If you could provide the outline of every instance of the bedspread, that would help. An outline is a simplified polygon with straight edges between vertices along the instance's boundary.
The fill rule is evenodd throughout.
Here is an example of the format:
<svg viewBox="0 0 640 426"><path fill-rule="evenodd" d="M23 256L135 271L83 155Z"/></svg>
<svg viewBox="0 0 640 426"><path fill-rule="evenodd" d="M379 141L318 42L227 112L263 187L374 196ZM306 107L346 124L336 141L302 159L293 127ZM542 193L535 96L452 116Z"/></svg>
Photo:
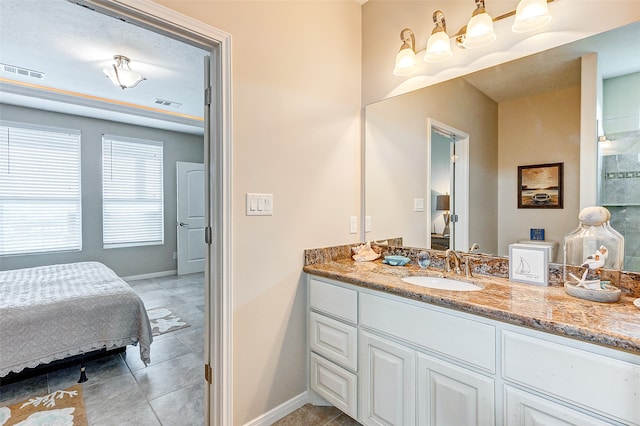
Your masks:
<svg viewBox="0 0 640 426"><path fill-rule="evenodd" d="M0 377L48 362L104 348L108 350L132 344L140 344L140 356L145 365L150 361L151 328L143 302L132 288L109 268L98 262L69 263L6 271L0 271Z"/></svg>

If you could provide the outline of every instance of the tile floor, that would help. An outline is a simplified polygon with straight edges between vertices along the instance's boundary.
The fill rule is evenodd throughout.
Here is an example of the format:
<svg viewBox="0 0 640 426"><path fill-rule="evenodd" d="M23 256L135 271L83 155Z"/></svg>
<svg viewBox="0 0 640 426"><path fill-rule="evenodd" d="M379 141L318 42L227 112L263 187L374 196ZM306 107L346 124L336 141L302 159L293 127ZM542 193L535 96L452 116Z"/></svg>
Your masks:
<svg viewBox="0 0 640 426"><path fill-rule="evenodd" d="M356 426L361 424L332 406L327 407L315 406L307 404L280 420L274 423L273 426Z"/></svg>
<svg viewBox="0 0 640 426"><path fill-rule="evenodd" d="M126 352L98 359L87 363L86 370L89 381L82 384L89 425L184 426L195 426L204 424L204 391L203 370L204 344L204 300L203 273L180 276L173 276L133 281L129 282L144 301L146 308L166 307L189 323L190 327L154 337L151 349L151 364L145 368L139 357L139 347L128 346ZM79 374L78 366L71 366L5 385L0 382L0 406L9 405L34 395L44 394L76 384Z"/></svg>

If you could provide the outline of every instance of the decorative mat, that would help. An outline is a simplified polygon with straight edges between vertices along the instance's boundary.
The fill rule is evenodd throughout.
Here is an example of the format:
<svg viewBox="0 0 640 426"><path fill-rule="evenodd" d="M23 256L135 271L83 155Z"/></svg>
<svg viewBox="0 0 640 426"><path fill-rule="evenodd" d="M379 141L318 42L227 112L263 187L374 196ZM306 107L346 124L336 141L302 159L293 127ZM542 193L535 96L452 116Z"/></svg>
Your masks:
<svg viewBox="0 0 640 426"><path fill-rule="evenodd" d="M53 425L58 426L88 426L82 391L82 385L79 384L67 389L56 391L44 396L32 397L28 400L4 407L0 407L0 425L5 426L10 426L14 425L27 426Z"/></svg>
<svg viewBox="0 0 640 426"><path fill-rule="evenodd" d="M190 324L176 316L172 311L166 308L155 308L147 310L147 313L151 324L153 336L156 336L188 327L190 327Z"/></svg>

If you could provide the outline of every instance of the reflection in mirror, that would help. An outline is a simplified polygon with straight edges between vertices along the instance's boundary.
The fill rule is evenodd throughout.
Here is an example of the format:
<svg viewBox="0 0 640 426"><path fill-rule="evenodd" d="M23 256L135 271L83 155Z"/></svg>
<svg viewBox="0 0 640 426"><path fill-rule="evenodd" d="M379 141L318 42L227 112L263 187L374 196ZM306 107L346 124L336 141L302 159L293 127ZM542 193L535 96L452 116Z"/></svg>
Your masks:
<svg viewBox="0 0 640 426"><path fill-rule="evenodd" d="M640 128L637 118L640 114L640 55L628 53L631 47L637 53L640 36L640 22L524 58L368 105L365 111L365 215L370 217L372 230L363 237L368 241L401 235L406 246L429 247L431 233L443 229L442 212L435 210L435 195L425 184L432 169L427 160L428 118L447 124L469 135L468 204L469 242L479 242L481 252L507 256L509 244L529 240L531 229L545 229L545 240L560 243L556 262L562 262L562 237L576 227L578 213L581 208L580 191L595 194L599 184L598 202L610 208L612 215L611 224L626 237L625 269L640 271L640 262L631 256L640 253L638 229L627 226L640 220L638 189L640 174L638 152ZM517 209L517 168L524 165L564 163L564 209ZM585 88L597 87L597 109L599 117L584 113ZM606 136L601 143L587 141L594 153L584 151L585 142L580 135L586 124ZM582 170L583 176L600 176L587 188L581 188L580 168L586 159L601 166L599 170ZM597 51L597 79L580 78L589 62L581 58ZM414 200L423 198L427 203L423 212L415 211ZM595 161L597 145L600 149L601 161ZM614 136L618 142L617 148L611 146ZM623 127L613 129L614 123Z"/></svg>

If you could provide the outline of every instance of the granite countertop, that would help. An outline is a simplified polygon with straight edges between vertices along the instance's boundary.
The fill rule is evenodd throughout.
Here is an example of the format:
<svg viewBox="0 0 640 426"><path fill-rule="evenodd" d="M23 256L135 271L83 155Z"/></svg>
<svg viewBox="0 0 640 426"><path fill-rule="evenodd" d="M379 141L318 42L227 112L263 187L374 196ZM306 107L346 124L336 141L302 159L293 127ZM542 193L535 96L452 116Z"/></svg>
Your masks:
<svg viewBox="0 0 640 426"><path fill-rule="evenodd" d="M309 264L304 267L305 272L366 288L457 310L505 322L556 334L633 353L640 354L640 310L633 303L634 297L624 296L617 303L600 303L575 298L567 294L562 286L539 286L514 282L504 278L476 274L470 280L484 289L480 291L464 292L432 289L405 283L400 278L415 275L443 276L442 270L433 268L421 269L413 263L400 267L386 265L379 260L371 262L355 262L349 258ZM444 276L466 281L465 277L449 273Z"/></svg>

